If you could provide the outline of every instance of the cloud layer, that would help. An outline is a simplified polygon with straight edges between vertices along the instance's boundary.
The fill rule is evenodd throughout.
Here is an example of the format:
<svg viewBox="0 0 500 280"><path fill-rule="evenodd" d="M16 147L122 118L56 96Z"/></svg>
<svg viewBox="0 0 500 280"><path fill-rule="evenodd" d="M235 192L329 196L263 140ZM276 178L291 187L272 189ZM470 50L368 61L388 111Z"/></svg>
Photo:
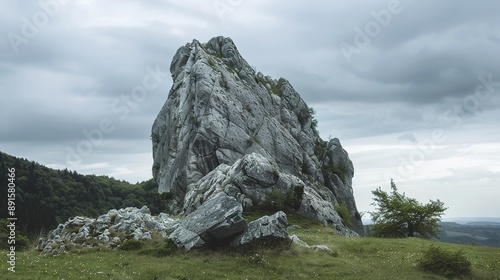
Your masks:
<svg viewBox="0 0 500 280"><path fill-rule="evenodd" d="M341 1L316 1L314 5L295 1L172 1L95 1L41 0L3 3L0 14L0 92L3 100L0 104L0 151L35 160L51 167L73 169L83 173L105 174L134 182L151 178L151 160L150 127L167 97L171 82L168 72L171 59L177 48L194 39L205 41L217 35L231 36L246 60L258 70L275 78L286 77L315 111L323 138L338 137L342 142L355 165L354 190L359 209L370 212L371 191L380 186L389 190L389 180L393 177L400 189L424 202L430 199L441 199L449 208L447 216L500 216L496 199L500 194L500 135L497 131L500 118L500 59L497 54L500 43L500 2L489 0L479 4L468 1L418 1L402 0L345 2ZM73 151L82 158L74 158Z"/></svg>

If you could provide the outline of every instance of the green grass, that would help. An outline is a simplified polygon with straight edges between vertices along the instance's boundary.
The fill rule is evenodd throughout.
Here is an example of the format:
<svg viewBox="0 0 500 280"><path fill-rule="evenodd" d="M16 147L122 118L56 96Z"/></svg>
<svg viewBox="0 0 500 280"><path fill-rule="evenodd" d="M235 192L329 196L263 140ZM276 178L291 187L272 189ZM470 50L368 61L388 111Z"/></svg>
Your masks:
<svg viewBox="0 0 500 280"><path fill-rule="evenodd" d="M275 251L263 249L249 252L199 251L186 252L168 249L164 241L158 238L136 250L109 250L104 248L89 250L74 250L57 256L43 255L35 250L17 252L16 273L7 272L6 251L0 252L3 257L1 262L0 279L225 279L446 279L441 277L420 271L417 267L417 262L423 255L423 251L433 244L452 251L462 249L466 257L471 261L473 273L471 279L500 279L500 249L496 248L439 243L414 238L406 239L347 238L334 234L330 228L294 215L288 215L289 224L296 224L300 227L292 232L310 245L320 244L327 245L331 252L315 251L294 245L288 250ZM270 213L249 213L246 218L251 220Z"/></svg>

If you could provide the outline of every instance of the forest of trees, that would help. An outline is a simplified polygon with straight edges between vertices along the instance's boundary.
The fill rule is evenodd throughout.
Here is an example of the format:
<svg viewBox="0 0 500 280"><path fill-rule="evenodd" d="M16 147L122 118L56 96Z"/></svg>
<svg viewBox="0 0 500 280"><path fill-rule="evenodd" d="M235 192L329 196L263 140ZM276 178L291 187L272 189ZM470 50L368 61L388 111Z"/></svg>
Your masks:
<svg viewBox="0 0 500 280"><path fill-rule="evenodd" d="M157 184L153 179L135 184L117 180L108 176L82 175L74 171L64 170L54 170L29 160L19 158L0 152L0 181L2 192L0 202L0 219L7 219L7 200L8 168L15 168L16 200L16 216L18 220L18 229L24 234L31 234L52 229L69 218L77 215L91 217L96 217L107 212L111 209L117 209L130 206L141 207L146 204L154 215L166 209L157 191Z"/></svg>

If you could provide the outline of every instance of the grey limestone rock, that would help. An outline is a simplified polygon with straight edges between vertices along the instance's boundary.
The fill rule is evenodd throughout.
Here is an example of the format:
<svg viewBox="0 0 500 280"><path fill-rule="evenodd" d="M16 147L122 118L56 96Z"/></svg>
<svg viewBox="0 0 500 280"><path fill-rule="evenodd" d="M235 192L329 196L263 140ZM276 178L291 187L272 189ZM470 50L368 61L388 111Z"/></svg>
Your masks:
<svg viewBox="0 0 500 280"><path fill-rule="evenodd" d="M129 207L117 210L113 209L106 214L100 216L96 219L78 216L70 219L66 222L50 232L45 240L42 240L38 246L44 253L56 253L65 249L67 245L85 247L106 246L112 248L116 247L128 238L133 238L137 240L151 239L153 230L165 238L173 232L178 227L179 221L174 219L163 213L157 216L152 216L148 208L145 206L141 208Z"/></svg>
<svg viewBox="0 0 500 280"><path fill-rule="evenodd" d="M313 245L311 246L306 243L299 238L299 237L295 235L291 235L290 238L294 244L296 244L302 247L320 251L330 251L330 249L328 246L324 245Z"/></svg>
<svg viewBox="0 0 500 280"><path fill-rule="evenodd" d="M213 197L183 219L175 231L169 237L178 247L182 247L187 250L206 244L210 245L222 240L230 238L244 231L247 227L247 222L242 218L243 209L240 203L233 197L228 196L224 193L219 193Z"/></svg>
<svg viewBox="0 0 500 280"><path fill-rule="evenodd" d="M180 226L170 235L169 239L173 241L176 246L180 247L188 251L194 248L198 247L202 247L205 243L201 237L196 233L182 226Z"/></svg>
<svg viewBox="0 0 500 280"><path fill-rule="evenodd" d="M158 183L158 191L167 197L169 210L175 214L188 215L200 207L212 197L222 192L237 199L245 209L260 205L269 193L275 191L285 194L295 191L302 194L295 210L309 217L317 219L347 235L356 235L353 231L347 228L333 208L333 204L345 202L349 209L354 230L362 235L362 224L357 211L352 188L353 164L337 138L325 142L319 136L312 110L304 101L287 80L282 78L275 80L256 71L243 59L231 38L217 37L204 44L195 40L178 49L170 66L173 83L166 102L160 111L152 127L153 159L153 175Z"/></svg>
<svg viewBox="0 0 500 280"><path fill-rule="evenodd" d="M280 184L284 197L290 186L281 186L292 182L284 182L281 177L277 167L272 165L267 159L258 154L252 153L244 156L235 162L231 167L224 164L220 165L208 174L195 183L190 185L184 199L184 209L183 213L188 214L201 206L203 202L220 193L224 193L234 198L241 203L244 208L250 208L264 202L267 195L274 189L278 190ZM283 179L288 178L284 175Z"/></svg>
<svg viewBox="0 0 500 280"><path fill-rule="evenodd" d="M247 230L242 234L231 241L231 246L252 245L259 245L261 244L274 246L285 243L286 244L290 244L291 240L287 231L287 222L286 213L280 211L271 216L264 216L248 224Z"/></svg>

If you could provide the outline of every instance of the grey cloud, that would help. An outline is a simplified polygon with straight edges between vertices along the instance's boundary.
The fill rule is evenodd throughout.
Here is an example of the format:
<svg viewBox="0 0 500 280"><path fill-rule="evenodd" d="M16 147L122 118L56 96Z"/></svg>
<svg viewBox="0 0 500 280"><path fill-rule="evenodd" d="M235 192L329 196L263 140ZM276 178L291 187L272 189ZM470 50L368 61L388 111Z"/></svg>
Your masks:
<svg viewBox="0 0 500 280"><path fill-rule="evenodd" d="M453 168L448 170L452 173L452 175L442 179L451 182L465 182L463 181L471 182L475 182L479 184L481 181L494 182L500 182L500 172L491 171L484 168L478 167L471 167L467 168Z"/></svg>
<svg viewBox="0 0 500 280"><path fill-rule="evenodd" d="M172 82L169 77L125 115L125 110L112 110L112 105L139 84L146 73L145 67L159 65L166 72L177 48L195 39L205 42L215 35L231 36L244 58L259 71L274 78L285 77L311 106L316 109L321 135L340 138L349 153L350 146L363 150L353 154L353 159L359 158L356 179L362 181L364 190L373 182L380 182L378 164L383 161L388 168L397 169L401 157L407 154L392 147L427 138L434 129L443 129L448 137L445 148L441 147L434 157L444 160L458 154L459 147L486 142L498 142L493 133L500 118L500 85L486 98L474 100L475 89L480 85L479 76L492 75L494 83L500 82L498 47L500 40L498 12L500 1L487 0L480 3L464 1L402 1L403 12L392 16L391 23L347 62L339 46L343 41L352 45L356 27L363 29L367 22L374 20L371 12L386 8L388 1L318 1L313 4L304 2L243 1L226 12L224 20L219 18L212 1L88 1L85 7L80 1L73 1L15 55L5 34L21 31L21 16L31 18L40 8L37 0L5 2L0 12L0 34L4 35L0 43L0 119L2 150L50 164L65 165L65 146L74 146L85 137L81 130L97 128L101 119L110 117L116 126L116 131L105 135L104 143L76 169L89 171L92 166L103 166L103 172L115 173L124 166L129 169L146 170L139 179L150 179L150 158L142 155L150 152L149 138L151 125L166 99ZM472 169L463 180L469 182L475 178L498 178L493 174ZM491 162L477 156L478 165L485 170L491 166ZM385 146L380 149L366 150L365 145ZM467 170L455 170L454 176L459 177ZM438 188L443 181L436 180L432 188ZM129 174L123 177L135 179Z"/></svg>
<svg viewBox="0 0 500 280"><path fill-rule="evenodd" d="M418 141L414 134L412 133L404 133L406 134L402 134L402 135L396 138L399 140L406 140L411 142L415 144L419 143L418 142Z"/></svg>

